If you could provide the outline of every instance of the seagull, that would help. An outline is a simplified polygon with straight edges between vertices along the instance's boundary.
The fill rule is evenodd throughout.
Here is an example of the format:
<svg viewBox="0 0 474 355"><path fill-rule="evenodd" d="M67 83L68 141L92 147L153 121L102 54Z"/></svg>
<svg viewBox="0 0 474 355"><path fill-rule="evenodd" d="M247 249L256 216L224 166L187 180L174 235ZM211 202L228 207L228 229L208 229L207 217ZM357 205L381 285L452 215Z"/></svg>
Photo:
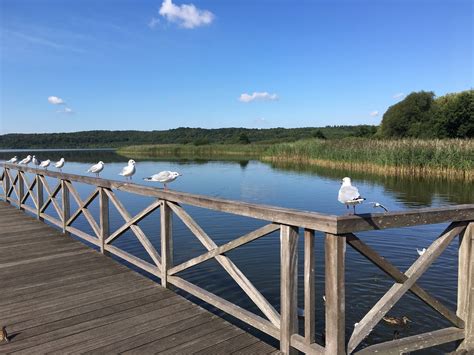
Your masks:
<svg viewBox="0 0 474 355"><path fill-rule="evenodd" d="M104 163L101 161L98 162L98 163L90 167L87 171L88 172L95 173L97 178L98 176L99 178L100 173L103 169L104 167Z"/></svg>
<svg viewBox="0 0 474 355"><path fill-rule="evenodd" d="M174 181L177 177L182 176L180 173L176 172L167 171L163 171L156 174L155 174L150 177L144 178L145 181L159 182L164 184L164 188L166 191L167 187L167 183Z"/></svg>
<svg viewBox="0 0 474 355"><path fill-rule="evenodd" d="M373 208L378 208L376 207L384 209L387 213L388 211L388 210L385 206L380 203L376 202L371 202L371 203L373 206Z"/></svg>
<svg viewBox="0 0 474 355"><path fill-rule="evenodd" d="M129 176L131 180L136 171L135 165L135 161L131 159L131 160L128 161L128 165L123 168L119 175L123 176L127 179Z"/></svg>
<svg viewBox="0 0 474 355"><path fill-rule="evenodd" d="M355 215L355 206L362 203L366 198L361 197L357 188L351 185L351 179L348 177L344 177L342 180L342 185L339 191L338 195L338 199L341 203L346 205L348 210L350 205L352 205L354 210Z"/></svg>
<svg viewBox="0 0 474 355"><path fill-rule="evenodd" d="M31 155L28 155L28 156L19 162L19 164L26 165L27 165L31 162L32 158Z"/></svg>
<svg viewBox="0 0 474 355"><path fill-rule="evenodd" d="M51 161L48 159L49 160L42 161L40 165L40 167L42 167L46 169L46 171L49 166Z"/></svg>
<svg viewBox="0 0 474 355"><path fill-rule="evenodd" d="M59 161L54 164L55 167L59 169L59 171L62 171L62 168L65 164L65 162L64 158L61 158Z"/></svg>
<svg viewBox="0 0 474 355"><path fill-rule="evenodd" d="M11 163L14 164L18 162L18 160L17 156L14 156L14 157L7 161L7 163Z"/></svg>
<svg viewBox="0 0 474 355"><path fill-rule="evenodd" d="M417 248L417 253L420 255L418 256L422 256L426 251L426 248L421 249L421 250Z"/></svg>
<svg viewBox="0 0 474 355"><path fill-rule="evenodd" d="M32 160L33 163L36 167L37 169L38 167L41 163L41 161L35 157L35 156L34 154Z"/></svg>

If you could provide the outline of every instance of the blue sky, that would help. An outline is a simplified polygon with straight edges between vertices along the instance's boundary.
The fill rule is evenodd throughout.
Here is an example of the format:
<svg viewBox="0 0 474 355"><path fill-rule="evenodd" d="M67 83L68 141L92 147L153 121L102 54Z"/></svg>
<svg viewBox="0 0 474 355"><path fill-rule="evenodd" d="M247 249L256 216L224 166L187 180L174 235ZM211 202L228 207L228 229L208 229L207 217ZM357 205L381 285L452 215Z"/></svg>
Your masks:
<svg viewBox="0 0 474 355"><path fill-rule="evenodd" d="M181 126L215 128L222 127L291 127L354 124L378 124L387 108L412 91L431 90L438 95L473 88L473 6L471 0L392 0L353 1L235 0L102 0L0 0L1 8L0 30L1 90L0 133L23 132L60 132L99 129L162 130Z"/></svg>

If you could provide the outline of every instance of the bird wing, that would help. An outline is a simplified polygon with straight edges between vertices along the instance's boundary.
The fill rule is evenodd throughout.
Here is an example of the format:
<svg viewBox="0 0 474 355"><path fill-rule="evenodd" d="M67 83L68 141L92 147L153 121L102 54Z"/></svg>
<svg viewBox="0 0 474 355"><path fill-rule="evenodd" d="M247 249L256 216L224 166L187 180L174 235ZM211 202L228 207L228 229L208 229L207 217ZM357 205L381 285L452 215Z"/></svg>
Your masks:
<svg viewBox="0 0 474 355"><path fill-rule="evenodd" d="M159 172L159 173L152 176L152 179L156 181L165 181L169 179L171 174L171 171L161 171L163 172Z"/></svg>
<svg viewBox="0 0 474 355"><path fill-rule="evenodd" d="M350 201L356 200L357 199L361 197L357 188L353 186L342 186L339 191L339 195L338 198L340 202L344 203Z"/></svg>
<svg viewBox="0 0 474 355"><path fill-rule="evenodd" d="M41 162L40 166L44 167L45 166L49 165L50 164L50 160L46 160L42 162Z"/></svg>
<svg viewBox="0 0 474 355"><path fill-rule="evenodd" d="M127 175L132 173L134 168L134 166L132 165L128 165L124 167L123 168L120 174L118 175Z"/></svg>
<svg viewBox="0 0 474 355"><path fill-rule="evenodd" d="M92 166L88 169L88 172L95 172L100 168L99 164L96 164Z"/></svg>

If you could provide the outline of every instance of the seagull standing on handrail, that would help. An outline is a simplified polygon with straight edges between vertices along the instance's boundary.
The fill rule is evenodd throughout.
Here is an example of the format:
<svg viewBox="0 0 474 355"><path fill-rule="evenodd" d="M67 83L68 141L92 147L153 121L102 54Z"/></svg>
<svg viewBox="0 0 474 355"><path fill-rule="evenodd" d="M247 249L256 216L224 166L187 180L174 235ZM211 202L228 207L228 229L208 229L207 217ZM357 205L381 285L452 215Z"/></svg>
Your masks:
<svg viewBox="0 0 474 355"><path fill-rule="evenodd" d="M339 202L346 205L348 210L349 206L353 206L353 210L355 215L355 206L362 203L366 198L361 197L357 187L351 185L351 179L348 177L344 177L342 180L342 185L339 190L338 197Z"/></svg>
<svg viewBox="0 0 474 355"><path fill-rule="evenodd" d="M18 162L18 160L17 156L14 156L14 157L7 161L7 163L11 163L14 164Z"/></svg>
<svg viewBox="0 0 474 355"><path fill-rule="evenodd" d="M54 164L55 167L59 169L60 172L62 172L62 168L65 164L65 159L63 158L62 157L59 161Z"/></svg>
<svg viewBox="0 0 474 355"><path fill-rule="evenodd" d="M159 182L164 184L164 188L166 191L167 187L167 183L169 183L173 181L180 176L182 176L181 174L177 172L167 171L163 171L143 179L144 181Z"/></svg>
<svg viewBox="0 0 474 355"><path fill-rule="evenodd" d="M125 166L119 174L119 175L123 176L127 179L128 177L131 180L136 171L135 165L135 161L131 159L130 159L127 166Z"/></svg>
<svg viewBox="0 0 474 355"><path fill-rule="evenodd" d="M35 155L33 155L32 160L33 163L36 167L37 169L41 163L42 162L38 159L37 159Z"/></svg>
<svg viewBox="0 0 474 355"><path fill-rule="evenodd" d="M23 165L27 165L31 162L32 158L31 155L28 155L28 156L19 162L19 164Z"/></svg>
<svg viewBox="0 0 474 355"><path fill-rule="evenodd" d="M105 165L102 161L99 161L98 163L90 167L87 171L88 172L90 172L96 174L96 177L99 177L100 173L104 168L104 164Z"/></svg>
<svg viewBox="0 0 474 355"><path fill-rule="evenodd" d="M40 163L40 167L45 168L47 171L47 169L49 166L51 161L49 160L51 159L46 159L48 160L43 161Z"/></svg>

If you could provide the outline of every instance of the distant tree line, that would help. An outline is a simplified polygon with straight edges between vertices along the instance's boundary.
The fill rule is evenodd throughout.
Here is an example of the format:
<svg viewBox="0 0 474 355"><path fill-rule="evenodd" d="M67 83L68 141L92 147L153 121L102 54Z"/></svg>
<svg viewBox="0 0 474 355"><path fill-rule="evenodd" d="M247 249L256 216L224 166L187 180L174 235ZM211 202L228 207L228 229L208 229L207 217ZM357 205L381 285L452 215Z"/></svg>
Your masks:
<svg viewBox="0 0 474 355"><path fill-rule="evenodd" d="M194 145L221 144L267 144L296 141L302 139L314 138L323 139L337 139L358 136L365 136L375 133L377 126L360 125L362 126L331 126L321 127L256 129L238 128L205 129L184 127L161 131L88 131L68 133L24 134L8 134L0 136L0 148L18 149L25 148L83 148L106 147L114 148L131 145L152 144L190 144Z"/></svg>
<svg viewBox="0 0 474 355"><path fill-rule="evenodd" d="M393 138L474 138L474 89L462 92L449 94L436 98L434 93L424 91L411 93L402 101L390 107L384 114L379 133L382 137Z"/></svg>

